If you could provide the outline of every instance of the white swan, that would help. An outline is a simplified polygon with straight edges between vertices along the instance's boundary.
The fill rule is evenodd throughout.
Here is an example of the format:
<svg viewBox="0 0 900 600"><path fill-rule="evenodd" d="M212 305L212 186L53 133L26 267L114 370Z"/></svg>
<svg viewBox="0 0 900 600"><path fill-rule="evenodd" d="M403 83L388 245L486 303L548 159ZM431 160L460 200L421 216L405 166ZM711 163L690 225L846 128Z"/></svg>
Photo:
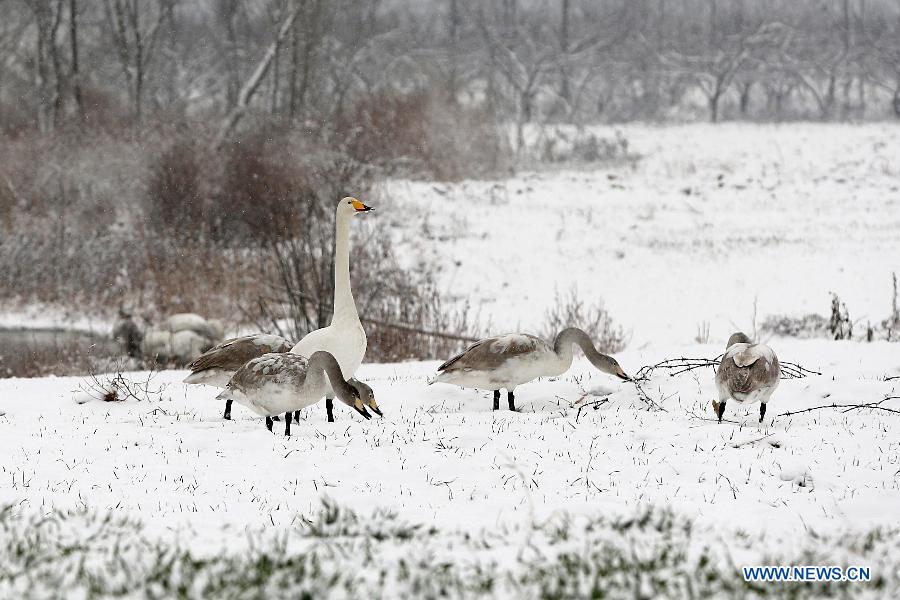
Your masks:
<svg viewBox="0 0 900 600"><path fill-rule="evenodd" d="M344 379L340 367L334 357L327 352L317 351L309 358L291 353L268 353L249 361L237 371L217 398L241 403L260 415L265 416L267 428L271 431L273 426L273 415L285 414L285 435L289 436L293 412L315 403L324 395L326 387L329 383L337 397L367 419L372 418L366 409L366 404L378 414L382 414L375 402L371 388L360 383L357 387L351 385ZM360 396L360 389L367 390L367 399Z"/></svg>
<svg viewBox="0 0 900 600"><path fill-rule="evenodd" d="M367 347L367 337L360 321L350 286L349 257L349 239L350 219L356 214L373 210L353 197L346 197L339 202L336 209L335 222L334 293L334 310L330 324L326 327L310 332L291 349L292 353L310 357L315 351L326 351L335 357L346 380L351 378L362 362ZM333 390L326 385L326 408L328 421L333 423Z"/></svg>
<svg viewBox="0 0 900 600"><path fill-rule="evenodd" d="M307 357L317 350L326 350L336 357L346 378L351 377L361 363L366 347L366 337L357 314L349 283L349 220L355 214L372 210L357 199L347 197L338 202L335 217L335 285L334 300L335 312L330 326L312 332L295 345L281 337L267 334L257 334L228 340L212 348L188 366L192 373L184 379L185 383L224 387L239 368L249 361L266 353L290 351ZM328 398L326 405L329 421L333 421L333 402ZM224 419L230 419L232 402L226 400ZM326 394L332 395L330 388L326 384Z"/></svg>
<svg viewBox="0 0 900 600"><path fill-rule="evenodd" d="M711 403L720 423L723 417L726 401L732 399L741 404L751 404L757 401L761 402L759 423L763 421L768 401L780 382L780 364L773 350L765 344L755 344L742 332L732 334L728 341L725 352L716 374L716 384L720 399Z"/></svg>
<svg viewBox="0 0 900 600"><path fill-rule="evenodd" d="M439 382L480 389L494 390L493 409L499 410L500 387L507 389L509 409L515 411L514 388L542 376L551 377L561 375L570 368L573 360L573 344L580 346L588 360L599 370L626 380L630 380L615 359L597 351L587 334L579 328L567 328L556 336L553 346L538 337L525 334L509 334L483 339L473 344L463 352L439 366L437 377L429 383Z"/></svg>

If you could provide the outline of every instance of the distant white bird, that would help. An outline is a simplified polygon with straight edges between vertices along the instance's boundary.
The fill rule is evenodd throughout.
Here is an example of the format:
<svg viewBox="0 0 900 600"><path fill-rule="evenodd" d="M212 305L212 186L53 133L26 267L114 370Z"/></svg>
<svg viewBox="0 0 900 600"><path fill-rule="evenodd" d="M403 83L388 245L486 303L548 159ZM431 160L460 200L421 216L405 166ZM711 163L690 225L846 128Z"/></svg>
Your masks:
<svg viewBox="0 0 900 600"><path fill-rule="evenodd" d="M293 353L269 353L249 361L237 371L217 398L241 403L260 415L265 416L267 428L271 431L273 426L272 416L283 414L285 419L285 435L289 435L292 413L313 404L323 397L329 383L337 398L358 412L367 419L371 418L366 406L381 415L370 387L358 388L351 385L344 379L339 365L334 357L327 352L317 351L309 359ZM369 391L365 399L360 396L361 389Z"/></svg>
<svg viewBox="0 0 900 600"><path fill-rule="evenodd" d="M573 360L573 344L580 347L591 364L600 370L624 380L630 380L615 359L597 351L587 334L579 328L567 328L557 335L552 346L544 340L531 335L514 333L484 339L475 343L460 354L450 359L438 367L438 376L429 383L439 382L480 389L494 390L493 410L499 410L500 388L507 388L509 409L515 411L514 390L517 386L531 381L539 377L551 377L561 375L570 368Z"/></svg>
<svg viewBox="0 0 900 600"><path fill-rule="evenodd" d="M315 351L326 351L335 357L346 380L351 378L362 362L367 346L367 337L360 320L350 286L350 267L349 234L350 220L354 215L373 210L353 197L345 197L337 204L335 218L334 295L332 320L329 326L310 332L291 349L292 353L310 357ZM333 390L326 385L326 402L327 420L333 423Z"/></svg>
<svg viewBox="0 0 900 600"><path fill-rule="evenodd" d="M279 336L266 334L255 334L226 340L201 355L187 366L192 372L184 380L185 384L202 384L224 388L239 369L248 362L265 354L287 352L294 346L291 342ZM231 419L232 400L226 399L224 418Z"/></svg>
<svg viewBox="0 0 900 600"><path fill-rule="evenodd" d="M763 421L769 399L779 384L780 378L780 364L773 350L765 344L755 344L742 332L732 334L728 341L725 352L716 374L716 384L720 399L711 404L721 423L727 399L732 399L742 404L750 404L760 401L760 424Z"/></svg>
<svg viewBox="0 0 900 600"><path fill-rule="evenodd" d="M207 330L207 320L200 315L193 313L177 313L168 317L163 323L162 328L174 333L186 330L191 330L200 333L205 333Z"/></svg>
<svg viewBox="0 0 900 600"><path fill-rule="evenodd" d="M179 364L187 364L222 339L223 329L221 322L214 319L208 320L199 315L192 313L180 313L169 316L158 328L154 328L147 331L141 344L141 350L145 357L163 361L172 360Z"/></svg>

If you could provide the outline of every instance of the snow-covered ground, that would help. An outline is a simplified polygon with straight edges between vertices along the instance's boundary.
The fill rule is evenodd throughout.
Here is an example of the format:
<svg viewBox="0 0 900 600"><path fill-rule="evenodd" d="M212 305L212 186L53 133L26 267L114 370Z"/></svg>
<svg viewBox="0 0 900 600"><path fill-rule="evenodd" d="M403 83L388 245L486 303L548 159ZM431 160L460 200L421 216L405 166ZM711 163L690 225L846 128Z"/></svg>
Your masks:
<svg viewBox="0 0 900 600"><path fill-rule="evenodd" d="M632 383L613 382L581 360L566 377L522 386L516 396L522 413L491 412L489 394L426 382L437 363L364 365L358 375L372 385L386 417L367 422L343 409L334 425L324 422L324 406L309 408L289 439L266 431L261 420L239 409L233 422L224 421L213 389L180 384L184 372L163 372L155 380L166 389L141 401L75 403L73 393L84 381L74 378L0 380L3 415L0 419L0 502L25 515L49 511L87 509L140 519L153 539L175 540L203 556L245 547L250 531L272 536L295 527L327 498L364 516L385 509L407 522L425 524L455 535L522 530L558 517L625 517L648 507L663 507L693 520L695 547L722 543L738 566L763 561L765 557L801 555L813 535L837 539L843 534L900 529L900 415L884 411L824 409L786 417L779 414L827 404L858 404L898 396L882 405L900 410L900 380L884 380L900 373L898 346L887 343L784 341L776 347L783 360L799 362L823 375L782 381L762 427L757 422L758 406L746 410L729 405L726 424L714 423L708 401L715 396L711 368L674 376L658 370L642 387L664 410L649 410ZM623 352L619 362L630 372L673 356L714 357L722 348L705 345ZM835 547L833 561L846 560L846 551ZM878 558L897 568L898 556ZM608 398L595 409L578 407Z"/></svg>
<svg viewBox="0 0 900 600"><path fill-rule="evenodd" d="M639 386L661 410L649 405L633 384L614 381L580 360L566 376L521 386L516 394L521 413L492 412L490 394L427 382L438 363L364 364L357 375L372 385L386 417L367 421L339 406L337 423L326 424L323 405L309 408L289 439L266 431L260 419L237 407L234 421L224 421L213 389L180 384L185 372L160 372L140 401L75 403L84 378L0 379L0 533L0 597L38 587L97 584L67 561L88 553L88 570L113 563L108 580L128 591L159 584L157 543L190 552L173 562L180 581L195 574L194 595L239 595L233 587L195 588L223 570L245 576L262 549L288 562L253 566L271 583L272 573L297 572L296 556L334 567L324 585L370 585L368 598L384 586L417 598L436 590L523 597L587 595L612 581L596 574L615 562L612 595L635 597L783 593L896 595L900 590L900 415L886 410L828 408L784 416L810 407L875 403L900 411L899 344L772 339L771 344L781 358L822 374L782 381L760 426L757 407L727 406L725 423L715 423L709 402L715 397L712 368L673 376L660 368ZM755 300L758 315L827 312L829 290L841 294L855 319L882 320L890 311L890 272L900 270L900 139L894 126L715 126L624 128L632 152L644 155L634 166L528 173L506 181L430 184L395 181L385 186L378 226L394 233L422 262L436 266L441 286L468 300L494 330L539 331L554 293L577 285L582 297L602 297L614 318L632 332L632 343L616 357L627 372L674 357L716 357L733 329L751 329ZM879 586L807 588L743 587L739 566L757 564L870 564ZM34 520L55 511L70 514L51 529ZM710 344L692 343L701 322L710 322ZM117 565L124 560L140 582L130 580ZM683 577L688 588L665 587ZM322 509L324 499L341 510Z"/></svg>
<svg viewBox="0 0 900 600"><path fill-rule="evenodd" d="M382 193L396 206L391 215L379 215L412 251L407 256L438 268L442 287L470 302L481 318L492 323L492 331L539 331L556 291L566 292L575 285L583 298L602 298L614 318L632 332L634 346L693 342L700 324L709 322L711 339L725 340L736 328L752 329L755 302L758 320L768 314L828 314L831 291L841 295L855 321L877 323L889 315L891 307L891 272L900 272L900 127L891 124L847 125L799 124L783 125L692 125L678 126L634 126L593 129L602 138L614 138L617 131L629 141L629 152L642 156L636 163L525 173L507 180L445 184L394 181Z"/></svg>

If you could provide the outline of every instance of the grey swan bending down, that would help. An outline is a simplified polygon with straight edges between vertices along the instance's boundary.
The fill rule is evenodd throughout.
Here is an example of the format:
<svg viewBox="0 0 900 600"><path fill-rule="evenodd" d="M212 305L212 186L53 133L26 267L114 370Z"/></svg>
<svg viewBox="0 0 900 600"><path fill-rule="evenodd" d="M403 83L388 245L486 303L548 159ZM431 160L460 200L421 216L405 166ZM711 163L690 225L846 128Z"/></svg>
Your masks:
<svg viewBox="0 0 900 600"><path fill-rule="evenodd" d="M294 346L291 342L279 336L260 333L226 340L203 354L187 366L192 372L183 381L190 384L204 384L224 388L239 369L253 359L269 353L280 353L287 352ZM231 420L232 399L226 399L224 417Z"/></svg>
<svg viewBox="0 0 900 600"><path fill-rule="evenodd" d="M759 423L762 423L766 412L767 403L780 382L780 364L773 350L765 344L755 344L742 332L731 334L726 347L726 351L720 363L715 378L720 400L711 402L720 423L723 417L726 401L732 399L741 404L761 403Z"/></svg>
<svg viewBox="0 0 900 600"><path fill-rule="evenodd" d="M516 333L486 338L475 343L460 354L448 360L438 367L438 375L430 383L439 382L480 389L493 390L493 410L499 410L500 388L507 389L509 410L516 411L514 392L516 387L540 377L552 377L561 375L569 369L573 360L573 345L579 345L589 362L599 370L627 381L631 380L615 359L597 351L587 334L579 328L566 328L557 335L552 346L545 341L532 335Z"/></svg>
<svg viewBox="0 0 900 600"><path fill-rule="evenodd" d="M237 371L217 398L234 401L246 406L258 414L266 417L266 426L271 432L273 425L273 416L283 414L285 421L285 435L289 437L292 413L315 403L323 397L328 384L337 398L358 412L367 419L372 418L365 407L371 408L377 414L382 415L370 387L360 383L360 388L355 387L345 380L337 360L329 352L317 351L309 359L293 353L270 353L250 360ZM361 390L366 392L367 398L360 397Z"/></svg>

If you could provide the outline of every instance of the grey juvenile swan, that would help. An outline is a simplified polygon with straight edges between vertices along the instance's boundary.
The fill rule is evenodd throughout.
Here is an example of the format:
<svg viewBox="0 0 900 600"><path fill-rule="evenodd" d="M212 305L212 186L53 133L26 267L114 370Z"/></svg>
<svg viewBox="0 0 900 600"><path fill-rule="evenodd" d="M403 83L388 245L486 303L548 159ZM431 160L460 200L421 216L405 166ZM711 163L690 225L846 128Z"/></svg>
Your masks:
<svg viewBox="0 0 900 600"><path fill-rule="evenodd" d="M438 367L438 376L429 383L439 382L480 389L493 390L493 410L499 410L500 388L508 390L509 409L515 411L514 391L517 386L531 381L539 377L551 377L561 375L570 368L573 358L573 345L579 345L586 357L597 369L625 380L630 380L615 359L597 351L587 334L579 328L566 328L557 335L552 346L540 338L531 335L516 333L486 338L475 343L460 354L450 359Z"/></svg>
<svg viewBox="0 0 900 600"><path fill-rule="evenodd" d="M280 353L287 352L294 346L291 342L279 336L260 333L226 340L195 359L188 367L192 372L183 380L187 384L204 384L224 388L239 369L251 360L267 353ZM231 419L232 400L226 398L224 418Z"/></svg>
<svg viewBox="0 0 900 600"><path fill-rule="evenodd" d="M751 404L757 401L761 402L759 423L762 423L766 410L766 404L780 382L780 364L775 354L769 346L760 343L754 344L742 331L731 335L716 375L716 384L720 399L711 403L720 423L721 423L727 399L733 399L740 404Z"/></svg>
<svg viewBox="0 0 900 600"><path fill-rule="evenodd" d="M360 382L355 387L346 381L334 356L324 351L316 351L309 359L289 352L265 354L249 361L237 371L217 398L237 402L246 406L258 414L266 417L266 426L271 432L273 425L273 416L283 414L285 419L285 436L290 435L290 428L293 412L314 404L324 396L326 385L330 384L337 398L358 412L367 419L371 418L366 407L381 415L370 387Z"/></svg>

